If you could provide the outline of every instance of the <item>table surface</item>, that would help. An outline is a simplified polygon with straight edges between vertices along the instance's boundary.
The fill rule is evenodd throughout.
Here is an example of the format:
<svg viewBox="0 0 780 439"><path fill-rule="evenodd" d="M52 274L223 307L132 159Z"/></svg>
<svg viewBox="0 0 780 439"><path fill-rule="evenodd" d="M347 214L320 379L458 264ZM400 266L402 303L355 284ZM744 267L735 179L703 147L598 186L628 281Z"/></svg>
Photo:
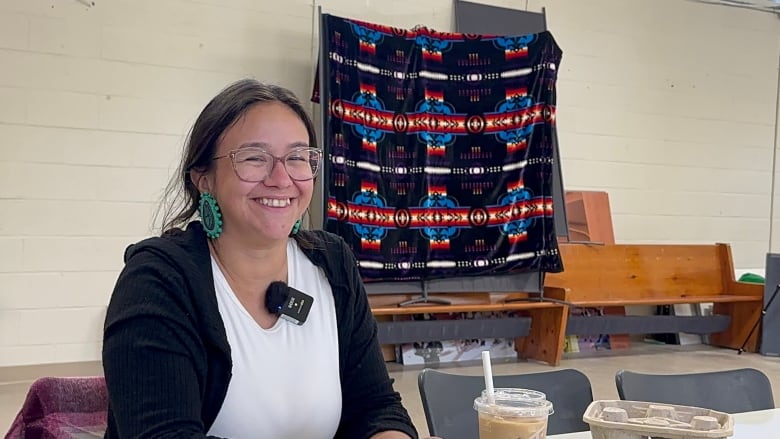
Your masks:
<svg viewBox="0 0 780 439"><path fill-rule="evenodd" d="M776 437L780 431L780 408L767 410L734 414L734 434L730 439L738 439L771 438ZM590 431L582 432L564 434L548 436L549 439L591 439Z"/></svg>

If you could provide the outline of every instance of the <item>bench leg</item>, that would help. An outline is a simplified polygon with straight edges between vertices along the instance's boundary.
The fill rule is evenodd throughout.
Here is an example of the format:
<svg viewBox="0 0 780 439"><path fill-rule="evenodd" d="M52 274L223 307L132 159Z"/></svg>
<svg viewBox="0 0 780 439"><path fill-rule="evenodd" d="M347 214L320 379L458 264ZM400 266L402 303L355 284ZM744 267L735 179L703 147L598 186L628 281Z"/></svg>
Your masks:
<svg viewBox="0 0 780 439"><path fill-rule="evenodd" d="M741 348L751 330L760 317L762 310L762 302L758 301L752 302L715 303L713 309L713 314L718 314L729 315L731 319L729 327L726 331L718 333L711 334L709 338L711 345L735 349ZM745 346L745 352L758 352L758 342L761 329L759 325L756 329Z"/></svg>
<svg viewBox="0 0 780 439"><path fill-rule="evenodd" d="M552 308L533 309L527 311L531 318L531 327L528 336L516 339L515 347L519 358L532 359L545 362L552 366L558 366L562 358L565 338L565 332L568 316L568 306L563 306Z"/></svg>

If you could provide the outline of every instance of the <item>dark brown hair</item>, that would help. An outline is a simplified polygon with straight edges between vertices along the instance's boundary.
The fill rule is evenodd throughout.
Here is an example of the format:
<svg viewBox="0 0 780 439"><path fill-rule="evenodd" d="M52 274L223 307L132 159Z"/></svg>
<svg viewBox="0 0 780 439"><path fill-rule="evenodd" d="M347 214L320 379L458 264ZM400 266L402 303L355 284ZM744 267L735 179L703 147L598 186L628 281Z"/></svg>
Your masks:
<svg viewBox="0 0 780 439"><path fill-rule="evenodd" d="M166 188L156 218L161 218L161 228L163 234L177 228L182 228L193 219L197 211L200 193L190 177L191 170L206 171L211 169L218 144L225 131L235 124L253 105L270 102L278 102L287 106L296 113L304 124L308 133L310 147L317 147L315 130L312 120L297 97L289 90L279 86L262 83L253 79L243 79L232 84L225 88L210 101L201 112L189 133L179 166Z"/></svg>

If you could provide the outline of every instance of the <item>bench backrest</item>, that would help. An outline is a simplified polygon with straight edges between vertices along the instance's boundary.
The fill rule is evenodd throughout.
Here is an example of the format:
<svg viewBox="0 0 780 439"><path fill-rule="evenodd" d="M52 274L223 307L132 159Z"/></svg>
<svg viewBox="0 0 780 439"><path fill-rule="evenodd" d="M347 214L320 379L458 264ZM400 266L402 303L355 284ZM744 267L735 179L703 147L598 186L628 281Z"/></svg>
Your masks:
<svg viewBox="0 0 780 439"><path fill-rule="evenodd" d="M568 299L572 301L585 301L595 299L618 299L622 298L645 299L664 297L711 296L724 293L725 286L735 278L730 248L727 244L695 245L615 244L599 245L560 243L560 249L565 272L546 275L545 286L565 287L571 289Z"/></svg>

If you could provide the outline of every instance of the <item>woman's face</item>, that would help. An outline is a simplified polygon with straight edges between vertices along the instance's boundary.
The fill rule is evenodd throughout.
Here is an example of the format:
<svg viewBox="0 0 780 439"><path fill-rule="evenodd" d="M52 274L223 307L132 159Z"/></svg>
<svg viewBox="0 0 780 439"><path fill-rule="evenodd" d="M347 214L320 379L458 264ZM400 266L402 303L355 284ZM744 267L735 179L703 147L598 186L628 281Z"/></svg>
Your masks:
<svg viewBox="0 0 780 439"><path fill-rule="evenodd" d="M223 232L260 245L266 245L286 240L295 222L303 215L311 200L313 191L313 180L299 181L291 179L281 161L271 160L273 168L261 182L250 182L240 179L234 170L230 155L231 151L247 148L264 151L275 157L283 157L296 148L309 147L309 139L306 127L298 115L284 104L277 102L255 104L232 126L224 132L216 150L215 157L228 156L215 161L215 165L210 172L197 178L197 185L201 192L207 191L213 194L222 212Z"/></svg>

